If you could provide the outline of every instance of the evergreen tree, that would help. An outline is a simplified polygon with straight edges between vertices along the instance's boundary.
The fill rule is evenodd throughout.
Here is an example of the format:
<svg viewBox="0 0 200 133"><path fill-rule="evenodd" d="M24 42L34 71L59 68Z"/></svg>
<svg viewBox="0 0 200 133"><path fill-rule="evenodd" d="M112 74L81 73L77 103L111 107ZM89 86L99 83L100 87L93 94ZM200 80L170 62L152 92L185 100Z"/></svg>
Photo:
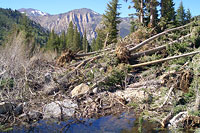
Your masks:
<svg viewBox="0 0 200 133"><path fill-rule="evenodd" d="M62 31L60 38L60 49L59 47L60 51L64 51L62 50L66 49L66 36L65 31Z"/></svg>
<svg viewBox="0 0 200 133"><path fill-rule="evenodd" d="M108 34L108 42L107 44L115 43L117 42L118 32L117 26L121 21L120 22L119 17L120 13L117 10L120 8L118 2L118 0L113 0L108 3L110 4L107 4L107 10L105 14L103 14L103 24L105 25L105 29Z"/></svg>
<svg viewBox="0 0 200 133"><path fill-rule="evenodd" d="M158 20L158 14L157 7L159 4L157 0L146 0L145 3L146 10L145 8L146 12L146 17L147 15L146 21L147 19L146 23L146 25L147 23L149 27L154 27L156 23Z"/></svg>
<svg viewBox="0 0 200 133"><path fill-rule="evenodd" d="M81 44L80 37L80 33L78 31L77 26L75 26L73 38L73 44L71 49L74 51L77 51L81 49Z"/></svg>
<svg viewBox="0 0 200 133"><path fill-rule="evenodd" d="M177 11L176 21L180 24L182 25L185 24L186 20L186 16L185 9L184 9L182 1L181 1L180 5Z"/></svg>
<svg viewBox="0 0 200 133"><path fill-rule="evenodd" d="M139 23L143 24L144 22L144 12L145 14L144 7L144 0L132 0L131 2L134 4L133 7L129 6L129 8L133 8L137 11L136 12L135 14L132 14L138 16ZM126 2L129 0L124 0Z"/></svg>
<svg viewBox="0 0 200 133"><path fill-rule="evenodd" d="M96 42L95 38L94 38L91 43L91 51L96 51L95 45L96 47Z"/></svg>
<svg viewBox="0 0 200 133"><path fill-rule="evenodd" d="M69 24L67 31L66 40L66 48L68 48L68 49L72 47L73 45L73 38L74 32L72 20Z"/></svg>
<svg viewBox="0 0 200 133"><path fill-rule="evenodd" d="M189 8L186 13L186 22L189 23L192 18L192 16Z"/></svg>
<svg viewBox="0 0 200 133"><path fill-rule="evenodd" d="M95 41L95 45L93 47L94 51L96 51L102 49L104 45L105 37L106 36L105 33L104 29L99 29L95 32L97 32L97 37Z"/></svg>
<svg viewBox="0 0 200 133"><path fill-rule="evenodd" d="M85 53L89 52L89 44L87 40L86 31L85 29L82 42L83 49Z"/></svg>
<svg viewBox="0 0 200 133"><path fill-rule="evenodd" d="M174 7L175 4L174 4L173 0L161 0L161 5L160 3L161 9L161 19L165 20L167 23L171 21L175 21L175 15L176 13Z"/></svg>

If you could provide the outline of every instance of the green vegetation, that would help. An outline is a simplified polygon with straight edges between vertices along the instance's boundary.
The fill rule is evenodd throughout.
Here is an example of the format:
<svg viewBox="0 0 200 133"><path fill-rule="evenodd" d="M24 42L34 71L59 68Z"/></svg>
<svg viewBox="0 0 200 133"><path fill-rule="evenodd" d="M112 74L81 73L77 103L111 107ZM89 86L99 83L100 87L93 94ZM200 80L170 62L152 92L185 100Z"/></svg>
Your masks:
<svg viewBox="0 0 200 133"><path fill-rule="evenodd" d="M14 11L10 9L4 9L0 8L0 45L2 45L9 33L12 33L13 31L14 30L19 32L20 30L24 30L26 34L26 39L30 41L32 37L33 38L34 38L36 44L39 44L40 46L44 46L44 45L47 41L48 32L38 24L37 24L29 19L28 17L22 14L16 10Z"/></svg>
<svg viewBox="0 0 200 133"><path fill-rule="evenodd" d="M69 25L68 29L66 34L64 30L61 34L62 35L57 35L53 30L50 32L49 39L46 46L46 50L55 51L59 53L66 50L66 49L70 49L75 52L77 52L81 50L84 50L84 52L88 52L90 51L90 47L86 37L86 30L84 33L83 38L81 35L79 31L78 32L78 28L75 24L75 28L72 22L70 22Z"/></svg>

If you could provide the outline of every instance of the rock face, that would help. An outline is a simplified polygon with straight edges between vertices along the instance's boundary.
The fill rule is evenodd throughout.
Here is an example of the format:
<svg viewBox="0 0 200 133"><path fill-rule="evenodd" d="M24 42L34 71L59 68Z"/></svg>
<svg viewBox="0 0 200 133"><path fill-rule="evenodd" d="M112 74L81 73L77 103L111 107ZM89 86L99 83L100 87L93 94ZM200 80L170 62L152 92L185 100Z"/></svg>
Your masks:
<svg viewBox="0 0 200 133"><path fill-rule="evenodd" d="M70 99L66 99L63 101L58 101L52 102L44 106L43 111L44 116L42 117L47 118L54 118L69 117L73 115L75 111L75 109L79 106L71 100Z"/></svg>
<svg viewBox="0 0 200 133"><path fill-rule="evenodd" d="M73 10L66 13L54 15L52 15L42 12L38 10L32 9L26 9L22 8L24 9L19 9L20 12L25 13L29 18L38 23L43 27L51 31L52 30L59 34L63 31L67 31L68 26L71 20L72 21L74 25L75 23L77 26L79 31L83 34L86 28L87 35L87 39L90 41L94 38L95 38L97 34L96 34L95 30L100 24L102 17L102 15L93 11L89 9L84 8L80 9ZM128 18L122 18L121 23L119 27L120 32L120 36L124 37L129 34L130 24L130 19Z"/></svg>
<svg viewBox="0 0 200 133"><path fill-rule="evenodd" d="M82 84L79 85L74 88L71 92L72 97L73 97L87 93L89 90L90 89L88 85L82 83Z"/></svg>

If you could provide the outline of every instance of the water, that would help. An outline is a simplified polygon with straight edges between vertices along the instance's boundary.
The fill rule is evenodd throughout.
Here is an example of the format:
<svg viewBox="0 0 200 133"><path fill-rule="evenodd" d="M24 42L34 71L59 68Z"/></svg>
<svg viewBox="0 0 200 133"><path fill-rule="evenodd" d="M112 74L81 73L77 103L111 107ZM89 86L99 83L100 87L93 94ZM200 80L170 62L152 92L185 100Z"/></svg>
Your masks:
<svg viewBox="0 0 200 133"><path fill-rule="evenodd" d="M66 121L58 122L43 121L45 120L40 121L35 125L29 125L29 127L15 127L11 130L8 132L13 133L39 133L55 133L59 132L63 133L67 132L72 133L136 133L140 131L143 133L155 133L159 132L163 133L167 133L170 131L159 130L161 129L156 128L157 124L150 123L146 121L143 122L141 127L140 123L139 125L137 118L136 120L134 114L128 113L130 114L124 113L123 114L115 116L112 115L99 118L100 119L82 119L79 121L70 120Z"/></svg>

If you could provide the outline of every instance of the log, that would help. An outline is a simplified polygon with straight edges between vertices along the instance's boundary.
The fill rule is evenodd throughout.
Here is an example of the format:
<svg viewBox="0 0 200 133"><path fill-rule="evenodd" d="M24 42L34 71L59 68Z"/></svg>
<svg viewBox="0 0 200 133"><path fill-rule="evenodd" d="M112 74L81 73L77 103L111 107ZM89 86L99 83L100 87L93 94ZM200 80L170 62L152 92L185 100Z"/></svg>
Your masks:
<svg viewBox="0 0 200 133"><path fill-rule="evenodd" d="M138 58L142 56L154 54L155 52L160 51L167 48L167 45L171 45L180 41L187 37L188 37L192 34L188 34L188 35L182 37L177 40L175 40L171 42L166 45L161 46L148 50L141 52L136 53L131 55L132 60L133 59Z"/></svg>
<svg viewBox="0 0 200 133"><path fill-rule="evenodd" d="M130 49L131 52L137 49L151 41L169 32L170 32L181 29L182 28L184 28L192 24L193 22L190 23L183 26L178 27L171 29L167 30L152 37L142 42L134 47ZM108 48L103 50L91 52L82 54L77 54L76 57L83 57L92 55L107 51L112 50L108 53L112 53L116 51L111 49L113 48ZM130 44L125 47L129 47L134 45L136 44Z"/></svg>
<svg viewBox="0 0 200 133"><path fill-rule="evenodd" d="M138 49L151 41L161 36L166 34L166 33L181 29L186 27L194 23L192 21L191 23L178 27L167 30L156 35L155 35L144 41L134 47L128 50L131 52L132 52Z"/></svg>
<svg viewBox="0 0 200 133"><path fill-rule="evenodd" d="M182 57L184 57L197 54L200 53L200 51L194 51L196 52L192 52L184 54L171 57L166 58L153 61L143 63L134 65L131 65L132 68L137 68L138 67L150 65L160 63L171 60L176 59Z"/></svg>

